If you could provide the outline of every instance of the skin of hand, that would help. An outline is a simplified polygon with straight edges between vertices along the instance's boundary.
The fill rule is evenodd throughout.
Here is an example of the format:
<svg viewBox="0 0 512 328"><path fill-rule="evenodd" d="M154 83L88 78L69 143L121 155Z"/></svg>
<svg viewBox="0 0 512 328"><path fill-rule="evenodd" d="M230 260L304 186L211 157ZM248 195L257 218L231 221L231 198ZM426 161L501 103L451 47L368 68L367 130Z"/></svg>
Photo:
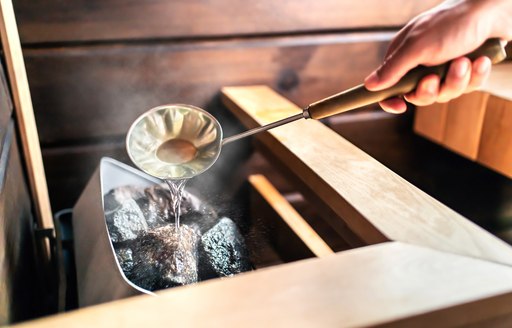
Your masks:
<svg viewBox="0 0 512 328"><path fill-rule="evenodd" d="M472 62L462 55L472 52L489 38L500 38L504 40L512 40L512 0L461 0L446 2L412 19L403 29L399 31L390 44L383 64L365 79L365 85L368 90L375 91L387 88L398 82L403 75L418 65L433 66L452 60L446 77L442 84L438 75L427 75L419 83L416 90L406 95L402 98L391 98L379 103L384 110L393 113L404 113L407 107L404 99L413 104L423 106L438 102L446 102L461 95L475 90L482 86L490 73L491 67L491 62L489 58L483 57L478 58Z"/></svg>

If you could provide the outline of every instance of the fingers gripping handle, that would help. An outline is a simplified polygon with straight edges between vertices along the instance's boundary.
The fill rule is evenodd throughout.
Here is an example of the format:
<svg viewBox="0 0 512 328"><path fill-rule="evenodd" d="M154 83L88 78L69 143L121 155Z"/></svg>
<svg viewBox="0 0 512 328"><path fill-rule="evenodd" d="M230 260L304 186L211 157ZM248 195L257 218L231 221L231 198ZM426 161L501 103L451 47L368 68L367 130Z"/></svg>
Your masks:
<svg viewBox="0 0 512 328"><path fill-rule="evenodd" d="M396 96L402 95L410 92L414 90L421 79L426 76L432 74L436 74L440 76L441 80L445 78L449 67L449 63L429 67L420 65L410 71L397 83L389 88L377 91L368 91L363 84L311 104L305 109L311 118L320 119L384 100ZM493 64L500 62L506 58L506 53L504 47L505 44L499 39L488 39L484 44L471 53L466 55L469 59L474 60L482 56L486 56L490 58Z"/></svg>

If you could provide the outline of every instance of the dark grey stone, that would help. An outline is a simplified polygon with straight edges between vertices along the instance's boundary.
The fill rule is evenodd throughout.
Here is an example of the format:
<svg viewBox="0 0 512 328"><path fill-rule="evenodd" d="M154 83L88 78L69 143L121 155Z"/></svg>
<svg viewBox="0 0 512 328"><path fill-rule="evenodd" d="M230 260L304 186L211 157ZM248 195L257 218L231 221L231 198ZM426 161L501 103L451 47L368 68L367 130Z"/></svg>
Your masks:
<svg viewBox="0 0 512 328"><path fill-rule="evenodd" d="M106 221L112 242L123 242L133 240L142 232L148 230L148 224L147 224L143 214L135 200L131 199L128 199L123 201L120 205L110 212L105 212Z"/></svg>
<svg viewBox="0 0 512 328"><path fill-rule="evenodd" d="M198 265L198 252L199 236L195 230L187 226L181 226L179 230L180 235L176 234L176 229L174 225L170 225L154 229L142 234L135 242L133 248L133 267L127 276L132 282L141 287L150 290L154 290L194 283L198 281L197 267Z"/></svg>
<svg viewBox="0 0 512 328"><path fill-rule="evenodd" d="M201 237L201 253L202 265L207 265L219 276L230 276L239 273L251 270L251 265L243 236L241 234L236 225L231 219L224 217L213 227ZM204 272L208 272L210 270L203 268Z"/></svg>
<svg viewBox="0 0 512 328"><path fill-rule="evenodd" d="M229 276L252 269L243 237L235 223L229 218L218 219L218 214L212 206L185 191L181 203L181 238L179 243L174 222L174 213L171 203L171 197L166 185L156 185L149 188L126 187L116 188L104 196L105 216L118 261L127 278L138 286L151 291L175 286L184 285L211 278Z"/></svg>

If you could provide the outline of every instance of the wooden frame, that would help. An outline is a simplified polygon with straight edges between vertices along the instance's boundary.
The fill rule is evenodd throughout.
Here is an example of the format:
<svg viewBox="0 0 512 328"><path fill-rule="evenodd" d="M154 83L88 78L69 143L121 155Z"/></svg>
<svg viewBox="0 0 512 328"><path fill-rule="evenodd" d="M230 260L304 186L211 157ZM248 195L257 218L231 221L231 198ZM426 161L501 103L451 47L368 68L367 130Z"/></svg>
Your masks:
<svg viewBox="0 0 512 328"><path fill-rule="evenodd" d="M152 325L174 325L183 326L204 325L229 327L294 326L385 326L400 327L441 325L445 326L503 324L512 323L512 267L512 248L486 232L414 187L319 122L300 121L259 136L260 141L302 179L324 198L325 206L330 206L335 220L343 220L368 244L376 244L318 258L295 262L240 275L230 279L207 281L197 285L158 292L159 297L136 297L28 323L20 327L66 327L79 324L109 327L115 323L129 326ZM223 88L223 100L248 128L300 111L298 107L264 86ZM265 185L253 178L252 182L262 190Z"/></svg>
<svg viewBox="0 0 512 328"><path fill-rule="evenodd" d="M22 146L29 183L34 204L35 214L39 228L53 228L53 221L46 180L37 130L26 72L16 23L11 0L0 0L0 34L5 57L15 110L16 119Z"/></svg>

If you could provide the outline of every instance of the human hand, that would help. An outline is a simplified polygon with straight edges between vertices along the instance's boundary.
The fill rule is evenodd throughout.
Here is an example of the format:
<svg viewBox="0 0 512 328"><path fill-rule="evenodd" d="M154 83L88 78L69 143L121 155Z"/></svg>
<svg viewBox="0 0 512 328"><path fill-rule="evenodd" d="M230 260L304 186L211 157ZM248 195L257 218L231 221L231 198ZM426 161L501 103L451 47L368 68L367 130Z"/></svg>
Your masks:
<svg viewBox="0 0 512 328"><path fill-rule="evenodd" d="M438 75L427 75L419 83L416 90L406 95L402 98L393 98L380 102L381 107L388 112L401 113L406 110L405 100L416 105L423 106L438 102L446 102L461 95L475 90L482 86L491 71L491 63L489 58L483 57L478 58L472 62L463 55L471 52L480 46L487 38L496 37L508 40L512 38L512 0L465 0L445 3L415 18L410 22L395 36L390 45L383 64L365 79L365 85L368 90L375 91L390 87L400 80L403 75L418 65L433 66L452 60L451 64L445 79L442 84Z"/></svg>

